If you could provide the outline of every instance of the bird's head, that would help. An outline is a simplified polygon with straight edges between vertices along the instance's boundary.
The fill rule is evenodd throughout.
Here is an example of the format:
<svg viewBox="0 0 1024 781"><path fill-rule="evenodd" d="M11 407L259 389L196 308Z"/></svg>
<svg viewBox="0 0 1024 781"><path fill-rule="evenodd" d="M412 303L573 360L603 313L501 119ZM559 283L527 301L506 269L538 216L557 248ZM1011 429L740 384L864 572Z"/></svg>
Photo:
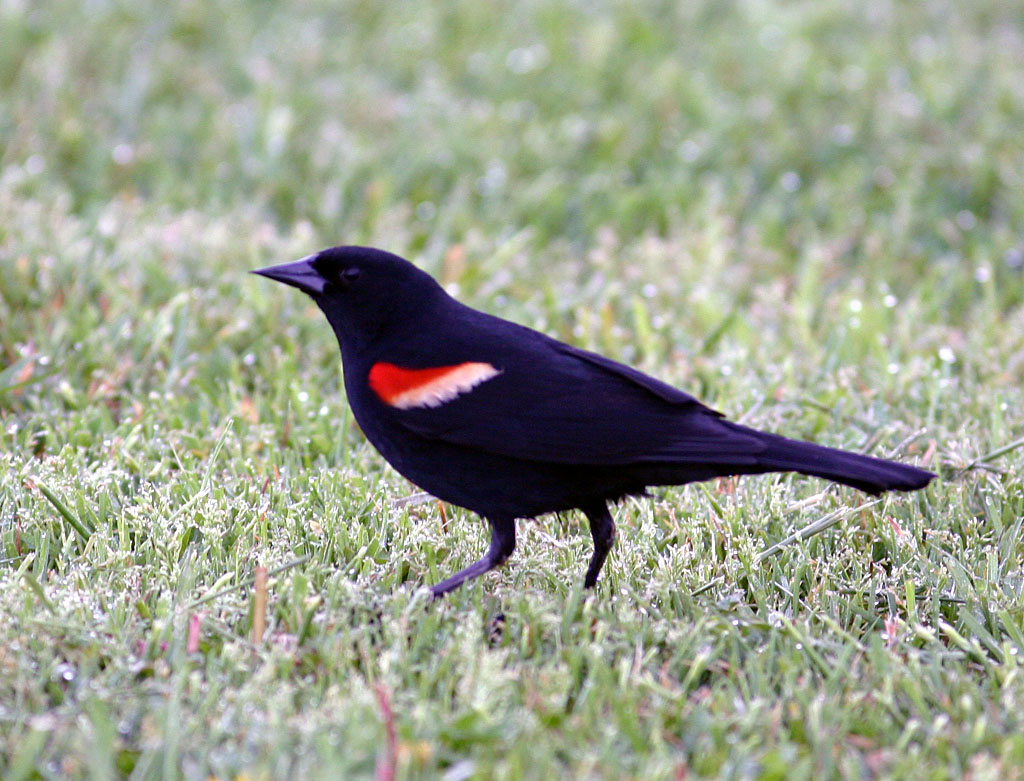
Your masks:
<svg viewBox="0 0 1024 781"><path fill-rule="evenodd" d="M324 312L336 332L343 349L347 346L355 347L372 340L380 333L394 331L402 322L419 318L438 298L446 295L441 288L430 276L399 256L373 248L354 246L340 246L324 250L292 263L264 268L252 272L297 288L311 297Z"/></svg>

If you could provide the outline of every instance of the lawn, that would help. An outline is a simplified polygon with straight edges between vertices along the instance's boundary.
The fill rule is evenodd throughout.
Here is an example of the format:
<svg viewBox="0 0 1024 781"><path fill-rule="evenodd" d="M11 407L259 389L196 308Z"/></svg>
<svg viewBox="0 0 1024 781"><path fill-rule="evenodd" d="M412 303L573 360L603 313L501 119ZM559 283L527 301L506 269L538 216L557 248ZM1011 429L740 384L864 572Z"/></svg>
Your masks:
<svg viewBox="0 0 1024 781"><path fill-rule="evenodd" d="M688 778L1024 778L1024 3L1012 2L583 2L206 2L6 0L0 16L0 778L45 778ZM927 466L941 475L926 491L878 499L809 478L775 474L664 489L617 508L620 537L594 594L580 588L591 540L578 513L520 521L518 550L508 566L431 605L425 587L481 555L487 532L477 516L420 495L365 442L345 403L336 342L317 308L300 294L245 272L340 243L372 244L405 255L438 277L466 303L638 366L752 426Z"/></svg>

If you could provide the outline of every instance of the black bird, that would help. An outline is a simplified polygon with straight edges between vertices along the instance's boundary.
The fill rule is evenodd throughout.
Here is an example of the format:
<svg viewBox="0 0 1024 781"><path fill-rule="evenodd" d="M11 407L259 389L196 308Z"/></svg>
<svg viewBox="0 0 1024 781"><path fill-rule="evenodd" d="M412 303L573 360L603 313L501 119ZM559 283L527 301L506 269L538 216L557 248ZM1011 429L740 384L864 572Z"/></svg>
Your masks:
<svg viewBox="0 0 1024 781"><path fill-rule="evenodd" d="M371 247L333 247L298 261L253 272L292 286L311 296L329 320L341 348L347 397L355 418L370 442L398 472L435 497L478 513L491 524L491 542L485 557L433 587L437 597L506 562L515 548L515 519L578 508L588 517L594 546L584 583L593 588L617 533L606 503L645 493L647 486L683 484L728 475L793 471L845 484L872 494L921 489L935 476L916 467L792 440L735 424L686 393L616 361L570 346L530 329L469 308L449 296L435 280L403 258Z"/></svg>

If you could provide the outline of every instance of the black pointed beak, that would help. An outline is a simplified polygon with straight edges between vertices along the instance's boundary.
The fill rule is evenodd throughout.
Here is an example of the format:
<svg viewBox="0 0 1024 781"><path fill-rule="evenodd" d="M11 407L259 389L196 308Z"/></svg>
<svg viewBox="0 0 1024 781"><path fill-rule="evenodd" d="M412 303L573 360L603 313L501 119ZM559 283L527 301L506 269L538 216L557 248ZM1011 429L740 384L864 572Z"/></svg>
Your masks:
<svg viewBox="0 0 1024 781"><path fill-rule="evenodd" d="M311 255L298 261L252 271L252 273L264 276L297 288L303 292L313 296L321 295L324 291L326 282L313 265L312 261L318 256Z"/></svg>

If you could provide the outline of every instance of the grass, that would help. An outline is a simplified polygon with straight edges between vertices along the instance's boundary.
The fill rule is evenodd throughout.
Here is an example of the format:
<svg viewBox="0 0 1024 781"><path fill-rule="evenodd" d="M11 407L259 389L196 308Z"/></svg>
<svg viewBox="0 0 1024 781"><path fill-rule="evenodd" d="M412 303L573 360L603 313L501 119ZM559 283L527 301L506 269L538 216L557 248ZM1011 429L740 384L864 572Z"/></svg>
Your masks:
<svg viewBox="0 0 1024 781"><path fill-rule="evenodd" d="M509 8L480 3L54 3L0 5L0 644L0 776L6 779L85 777L367 777L393 766L400 778L717 778L924 777L1021 778L1024 761L1023 593L1024 302L1024 43L1020 3L581 3L534 0ZM433 606L421 588L480 555L485 529L472 514L420 500L363 440L345 405L335 344L319 313L302 296L244 273L339 242L376 244L416 259L471 304L642 367L754 426L926 464L943 476L926 491L877 501L810 479L774 475L668 489L618 508L621 535L596 594L579 589L590 541L576 514L524 521L511 565Z"/></svg>

